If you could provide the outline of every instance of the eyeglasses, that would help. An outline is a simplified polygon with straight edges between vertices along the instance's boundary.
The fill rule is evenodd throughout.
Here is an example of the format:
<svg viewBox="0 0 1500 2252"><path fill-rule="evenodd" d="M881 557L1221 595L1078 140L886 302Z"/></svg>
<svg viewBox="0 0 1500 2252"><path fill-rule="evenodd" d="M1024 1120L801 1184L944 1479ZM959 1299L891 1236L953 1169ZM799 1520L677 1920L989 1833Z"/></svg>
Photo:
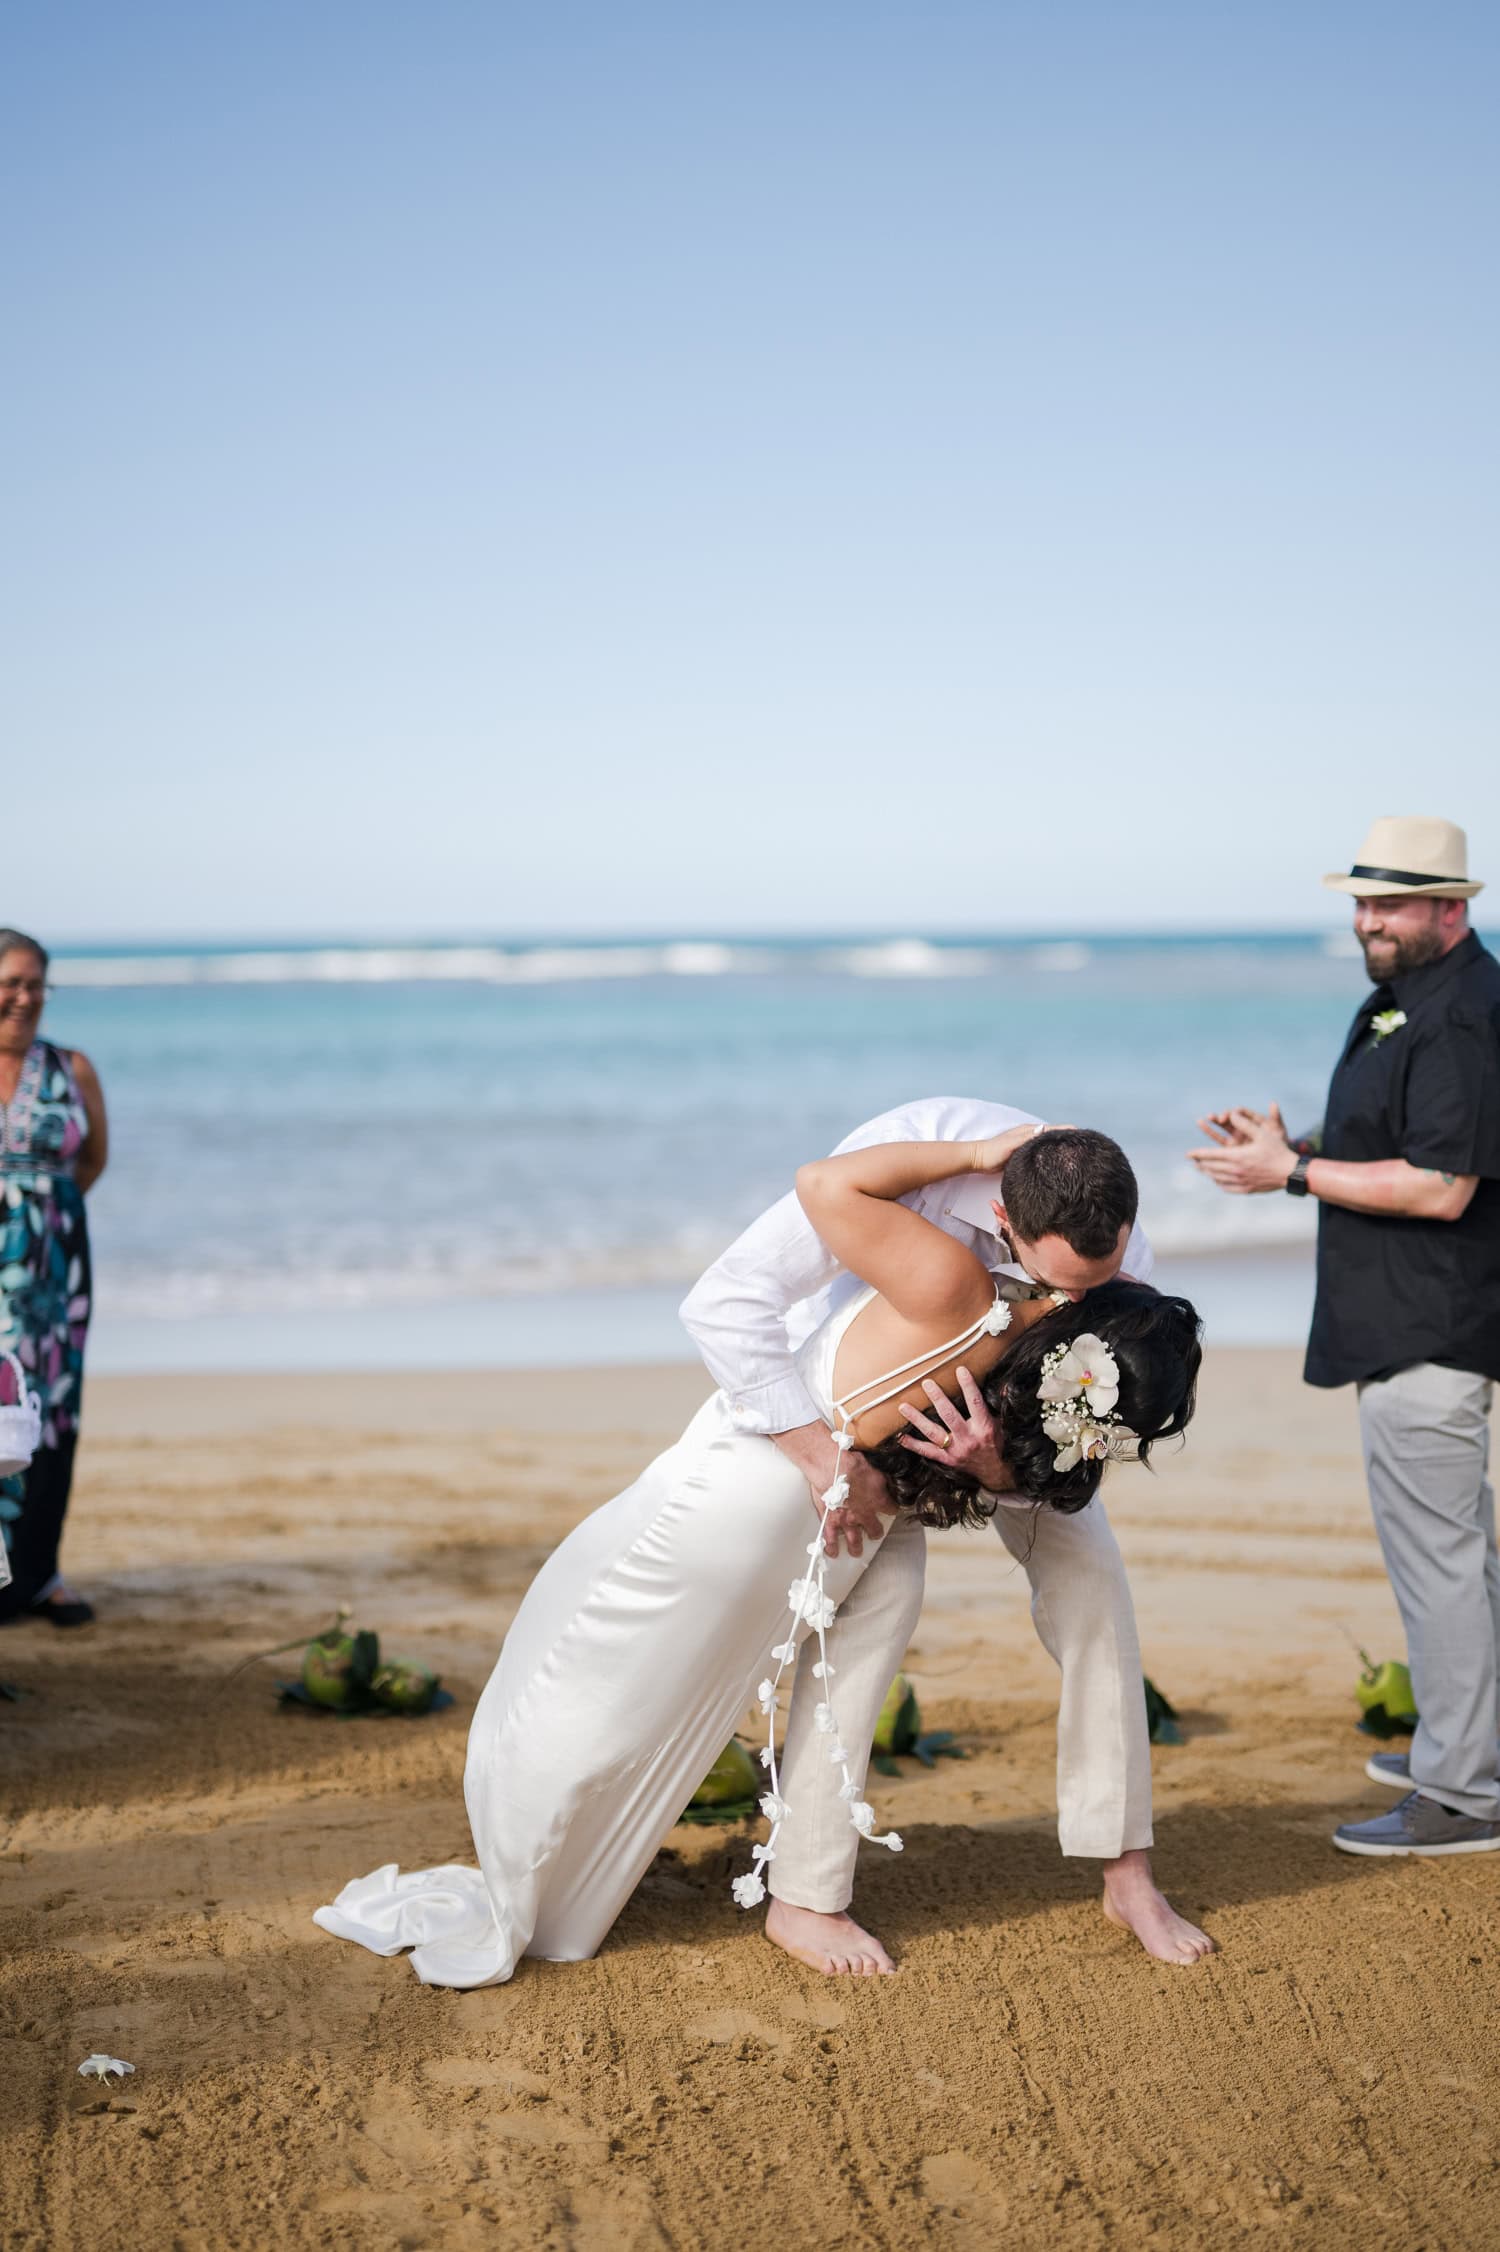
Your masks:
<svg viewBox="0 0 1500 2252"><path fill-rule="evenodd" d="M10 979L0 981L0 1004L18 998L42 998L53 989L44 979Z"/></svg>

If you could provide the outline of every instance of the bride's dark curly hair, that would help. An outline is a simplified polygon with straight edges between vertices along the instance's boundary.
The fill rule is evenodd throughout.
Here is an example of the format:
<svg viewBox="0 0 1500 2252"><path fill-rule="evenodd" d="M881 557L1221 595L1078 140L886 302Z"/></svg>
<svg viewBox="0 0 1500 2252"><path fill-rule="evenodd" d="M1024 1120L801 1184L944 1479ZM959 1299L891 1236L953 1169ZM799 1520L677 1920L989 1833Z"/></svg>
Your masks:
<svg viewBox="0 0 1500 2252"><path fill-rule="evenodd" d="M1083 1334L1095 1334L1109 1346L1119 1369L1120 1387L1115 1413L1139 1438L1136 1457L1145 1462L1156 1440L1183 1432L1193 1414L1201 1356L1201 1324L1192 1303L1136 1282L1117 1280L1090 1291L1084 1299L1032 1324L979 1384L998 1429L1001 1455L1014 1472L1016 1494L1065 1514L1081 1510L1099 1489L1104 1463L1082 1460L1061 1474L1052 1467L1059 1447L1042 1429L1043 1404L1037 1397L1045 1356ZM996 1506L972 1480L902 1448L898 1435L867 1451L868 1459L884 1474L891 1499L929 1526L976 1525L988 1520Z"/></svg>

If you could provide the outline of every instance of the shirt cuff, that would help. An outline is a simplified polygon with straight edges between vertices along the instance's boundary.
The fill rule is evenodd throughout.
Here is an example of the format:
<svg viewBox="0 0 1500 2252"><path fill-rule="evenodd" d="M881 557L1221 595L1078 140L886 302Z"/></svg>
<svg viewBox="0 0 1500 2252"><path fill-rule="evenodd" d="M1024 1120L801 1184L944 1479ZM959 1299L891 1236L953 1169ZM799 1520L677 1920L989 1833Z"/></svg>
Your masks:
<svg viewBox="0 0 1500 2252"><path fill-rule="evenodd" d="M758 1385L724 1387L724 1399L736 1428L747 1433L771 1436L825 1420L806 1389L795 1375L786 1375Z"/></svg>

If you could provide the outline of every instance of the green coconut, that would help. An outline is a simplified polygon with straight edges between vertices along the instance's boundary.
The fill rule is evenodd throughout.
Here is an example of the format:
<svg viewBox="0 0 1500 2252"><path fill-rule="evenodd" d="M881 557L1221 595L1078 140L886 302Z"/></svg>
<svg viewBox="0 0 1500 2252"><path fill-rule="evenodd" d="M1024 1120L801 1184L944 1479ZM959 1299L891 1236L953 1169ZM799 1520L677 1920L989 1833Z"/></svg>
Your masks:
<svg viewBox="0 0 1500 2252"><path fill-rule="evenodd" d="M1409 1667L1398 1661L1373 1662L1362 1648L1359 1653L1364 1668L1354 1688L1362 1716L1358 1726L1367 1733L1383 1737L1411 1733L1417 1724L1418 1716Z"/></svg>
<svg viewBox="0 0 1500 2252"><path fill-rule="evenodd" d="M306 1644L301 1669L301 1683L308 1700L332 1710L349 1710L366 1698L379 1662L378 1636L368 1630L346 1631L341 1622Z"/></svg>
<svg viewBox="0 0 1500 2252"><path fill-rule="evenodd" d="M439 1677L423 1666L413 1661L390 1660L377 1665L371 1678L370 1691L377 1703L399 1713L418 1716L429 1711L440 1687Z"/></svg>
<svg viewBox="0 0 1500 2252"><path fill-rule="evenodd" d="M920 1728L920 1712L915 1692L904 1673L898 1673L887 1692L875 1725L873 1747L876 1752L888 1756L910 1753L918 1739Z"/></svg>
<svg viewBox="0 0 1500 2252"><path fill-rule="evenodd" d="M761 1783L761 1772L755 1760L738 1740L731 1740L699 1785L681 1818L689 1823L706 1824L736 1822L756 1813Z"/></svg>
<svg viewBox="0 0 1500 2252"><path fill-rule="evenodd" d="M930 1769L939 1757L964 1758L964 1751L954 1743L951 1731L922 1732L920 1711L915 1692L906 1675L898 1673L888 1690L876 1722L872 1748L872 1763L882 1775L899 1775L898 1756L911 1756Z"/></svg>

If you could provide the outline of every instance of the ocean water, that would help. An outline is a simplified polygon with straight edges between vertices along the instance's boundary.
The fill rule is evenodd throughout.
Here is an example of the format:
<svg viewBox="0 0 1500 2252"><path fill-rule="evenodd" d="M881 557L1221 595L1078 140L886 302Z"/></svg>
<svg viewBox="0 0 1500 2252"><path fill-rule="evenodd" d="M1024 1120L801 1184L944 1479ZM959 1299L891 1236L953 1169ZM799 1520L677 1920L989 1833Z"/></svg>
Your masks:
<svg viewBox="0 0 1500 2252"><path fill-rule="evenodd" d="M670 1312L682 1288L746 1221L788 1187L794 1167L865 1117L922 1092L979 1093L1106 1129L1126 1144L1141 1175L1145 1219L1175 1283L1209 1282L1223 1334L1293 1336L1304 1323L1311 1212L1286 1198L1228 1199L1200 1180L1183 1158L1204 1108L1278 1096L1294 1128L1316 1119L1341 1035L1367 984L1352 938L1337 936L683 942L201 949L59 954L46 1030L95 1058L111 1105L113 1163L91 1200L100 1286L94 1366L316 1366L651 1358L682 1345Z"/></svg>

